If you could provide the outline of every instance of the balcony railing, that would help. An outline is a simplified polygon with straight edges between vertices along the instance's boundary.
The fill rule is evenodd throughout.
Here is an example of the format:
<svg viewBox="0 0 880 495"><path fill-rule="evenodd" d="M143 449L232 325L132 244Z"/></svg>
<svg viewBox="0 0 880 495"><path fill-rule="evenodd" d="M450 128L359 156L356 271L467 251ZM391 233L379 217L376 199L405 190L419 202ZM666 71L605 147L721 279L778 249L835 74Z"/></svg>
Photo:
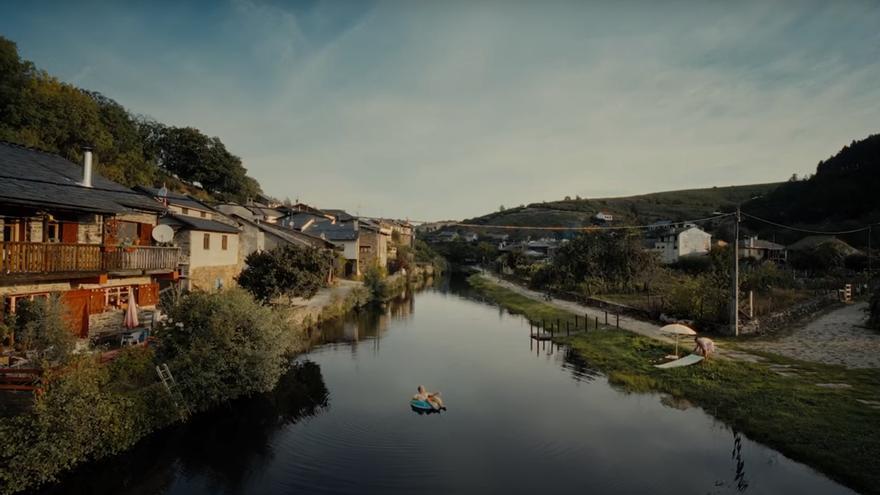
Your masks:
<svg viewBox="0 0 880 495"><path fill-rule="evenodd" d="M27 242L0 242L0 276L11 275L66 273L95 273L139 270L148 271L175 270L179 261L179 248L150 246L114 247L90 244L37 243Z"/></svg>

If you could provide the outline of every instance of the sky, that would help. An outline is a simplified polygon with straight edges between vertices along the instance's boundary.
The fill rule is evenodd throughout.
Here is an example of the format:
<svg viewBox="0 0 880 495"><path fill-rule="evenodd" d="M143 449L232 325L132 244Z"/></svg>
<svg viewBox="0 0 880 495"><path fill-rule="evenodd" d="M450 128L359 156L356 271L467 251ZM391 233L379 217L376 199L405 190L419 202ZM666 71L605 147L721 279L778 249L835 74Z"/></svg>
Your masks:
<svg viewBox="0 0 880 495"><path fill-rule="evenodd" d="M778 181L814 172L816 164L852 141L880 131L880 1L607 2L521 1L304 1L216 0L201 2L39 2L0 0L0 34L18 43L21 55L64 81L108 95L132 111L171 125L196 127L223 140L270 195L365 215L430 220L466 218L521 204L573 197L609 197L666 190Z"/></svg>

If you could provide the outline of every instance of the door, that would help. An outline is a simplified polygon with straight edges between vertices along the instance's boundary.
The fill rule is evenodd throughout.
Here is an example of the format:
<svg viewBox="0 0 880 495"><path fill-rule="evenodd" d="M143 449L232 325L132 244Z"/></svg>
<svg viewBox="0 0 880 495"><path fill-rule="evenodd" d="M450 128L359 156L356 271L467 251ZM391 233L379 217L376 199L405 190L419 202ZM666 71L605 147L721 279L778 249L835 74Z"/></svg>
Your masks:
<svg viewBox="0 0 880 495"><path fill-rule="evenodd" d="M65 244L74 244L78 243L78 223L74 222L63 222L60 224L61 232L61 242Z"/></svg>
<svg viewBox="0 0 880 495"><path fill-rule="evenodd" d="M61 303L66 307L66 318L72 332L80 338L87 338L89 329L89 303L91 296L91 290L72 290L61 293Z"/></svg>

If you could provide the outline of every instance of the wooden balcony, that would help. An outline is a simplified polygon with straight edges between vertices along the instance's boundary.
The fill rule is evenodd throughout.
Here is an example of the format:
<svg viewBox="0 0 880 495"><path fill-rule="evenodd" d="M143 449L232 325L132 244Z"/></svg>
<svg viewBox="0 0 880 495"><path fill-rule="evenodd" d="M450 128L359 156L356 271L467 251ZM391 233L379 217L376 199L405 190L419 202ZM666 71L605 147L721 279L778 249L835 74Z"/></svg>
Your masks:
<svg viewBox="0 0 880 495"><path fill-rule="evenodd" d="M120 272L131 272L152 273L171 272L177 268L180 256L180 248L168 247L146 246L120 247L91 244L40 243L24 242L0 242L0 279L7 277L25 278L35 276L69 274L74 275L81 274L85 275Z"/></svg>

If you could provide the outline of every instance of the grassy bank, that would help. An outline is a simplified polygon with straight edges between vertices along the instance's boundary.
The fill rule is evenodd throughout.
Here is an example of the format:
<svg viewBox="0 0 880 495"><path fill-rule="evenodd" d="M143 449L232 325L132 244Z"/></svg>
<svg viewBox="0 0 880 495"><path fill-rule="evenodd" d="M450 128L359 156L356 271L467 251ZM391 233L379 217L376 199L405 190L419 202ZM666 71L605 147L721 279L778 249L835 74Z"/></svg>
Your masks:
<svg viewBox="0 0 880 495"><path fill-rule="evenodd" d="M812 466L832 478L865 493L880 493L880 470L876 470L876 460L880 455L880 411L857 400L880 400L880 370L854 370L793 360L764 353L765 362L755 363L727 360L714 360L703 365L661 371L651 365L671 350L666 344L625 331L601 327L597 330L558 340L569 345L585 359L589 365L605 373L610 383L628 392L661 392L690 401L732 427L796 460ZM535 320L572 319L572 314L498 286L477 275L469 278L469 282L479 293L511 311ZM796 370L792 376L782 376L774 372L781 365ZM823 388L818 383L846 383L851 388Z"/></svg>

